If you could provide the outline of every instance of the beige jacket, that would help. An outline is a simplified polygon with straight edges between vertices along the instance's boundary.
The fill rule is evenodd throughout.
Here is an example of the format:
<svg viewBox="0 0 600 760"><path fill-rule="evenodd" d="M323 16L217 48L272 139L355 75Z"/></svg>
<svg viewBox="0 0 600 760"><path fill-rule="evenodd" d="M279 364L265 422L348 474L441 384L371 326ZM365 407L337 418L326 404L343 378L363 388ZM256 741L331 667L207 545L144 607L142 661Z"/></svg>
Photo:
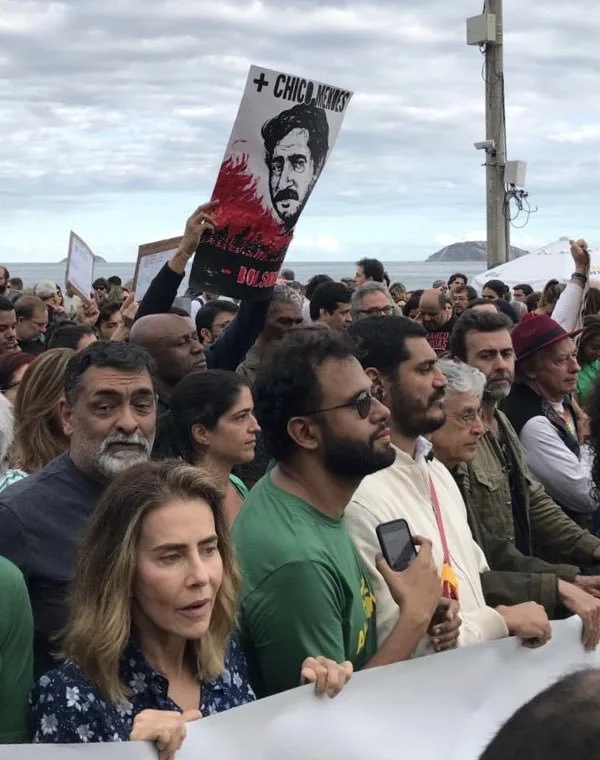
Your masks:
<svg viewBox="0 0 600 760"><path fill-rule="evenodd" d="M375 558L380 549L375 530L378 524L400 518L406 519L412 534L424 536L432 541L434 562L440 571L443 563L442 545L430 497L428 475L432 478L439 501L453 568L457 576L460 610L462 621L458 645L463 646L505 637L509 634L505 622L499 613L486 605L479 575L489 569L482 551L474 540L469 527L464 502L456 484L448 470L438 460L425 461L431 447L425 439L419 439L415 460L396 448L396 462L388 468L365 478L345 512L346 524L368 570L376 596L378 641L381 646L398 621L399 610L375 565ZM434 652L429 637L425 636L419 645L416 656Z"/></svg>

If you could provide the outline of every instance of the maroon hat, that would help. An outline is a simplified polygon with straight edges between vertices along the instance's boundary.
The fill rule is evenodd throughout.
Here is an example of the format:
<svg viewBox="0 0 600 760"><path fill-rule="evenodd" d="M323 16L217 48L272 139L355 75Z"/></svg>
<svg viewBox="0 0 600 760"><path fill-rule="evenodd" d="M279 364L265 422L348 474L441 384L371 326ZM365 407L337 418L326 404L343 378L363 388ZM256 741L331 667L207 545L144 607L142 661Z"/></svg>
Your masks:
<svg viewBox="0 0 600 760"><path fill-rule="evenodd" d="M570 333L566 331L555 321L549 316L541 314L521 322L513 329L511 333L516 360L519 361L532 355L540 350L550 346L568 337L574 337L582 331L578 330Z"/></svg>

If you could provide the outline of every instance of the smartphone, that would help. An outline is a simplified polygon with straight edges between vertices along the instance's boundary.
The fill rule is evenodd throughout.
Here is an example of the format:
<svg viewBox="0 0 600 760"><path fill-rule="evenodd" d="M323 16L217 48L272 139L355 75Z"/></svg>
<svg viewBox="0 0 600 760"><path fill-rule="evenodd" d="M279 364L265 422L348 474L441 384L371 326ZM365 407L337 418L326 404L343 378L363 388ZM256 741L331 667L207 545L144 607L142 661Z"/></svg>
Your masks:
<svg viewBox="0 0 600 760"><path fill-rule="evenodd" d="M417 554L408 525L405 519L398 519L389 522L383 523L377 526L376 531L383 555L385 559L391 568L396 571L402 571L406 570Z"/></svg>

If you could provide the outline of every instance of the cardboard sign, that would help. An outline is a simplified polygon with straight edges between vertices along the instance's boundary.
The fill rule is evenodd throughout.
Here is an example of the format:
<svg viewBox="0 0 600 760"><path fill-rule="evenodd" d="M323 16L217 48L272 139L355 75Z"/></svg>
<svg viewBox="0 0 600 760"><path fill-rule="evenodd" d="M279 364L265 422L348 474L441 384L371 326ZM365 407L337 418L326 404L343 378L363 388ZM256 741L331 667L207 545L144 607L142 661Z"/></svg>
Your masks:
<svg viewBox="0 0 600 760"><path fill-rule="evenodd" d="M77 235L71 231L70 237L66 273L65 277L67 284L71 286L78 296L86 300L90 298L94 276L94 254L87 244Z"/></svg>
<svg viewBox="0 0 600 760"><path fill-rule="evenodd" d="M216 229L204 235L194 259L190 279L191 287L245 300L267 300L270 296L299 218L331 153L352 95L349 91L276 71L251 66L244 93L212 196L219 204L215 213Z"/></svg>
<svg viewBox="0 0 600 760"><path fill-rule="evenodd" d="M148 289L150 284L154 278L166 263L172 259L181 241L182 237L178 237L141 245L139 246L134 277L133 289L138 302L141 302Z"/></svg>

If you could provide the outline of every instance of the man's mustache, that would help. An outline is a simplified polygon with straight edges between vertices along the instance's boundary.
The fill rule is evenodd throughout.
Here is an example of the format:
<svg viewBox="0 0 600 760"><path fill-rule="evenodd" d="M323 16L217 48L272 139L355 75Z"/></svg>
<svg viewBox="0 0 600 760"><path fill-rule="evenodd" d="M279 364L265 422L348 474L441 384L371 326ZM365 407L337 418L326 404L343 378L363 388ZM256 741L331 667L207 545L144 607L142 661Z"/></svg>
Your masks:
<svg viewBox="0 0 600 760"><path fill-rule="evenodd" d="M504 372L494 373L488 378L487 383L504 381L508 382L512 382L512 378L511 374Z"/></svg>
<svg viewBox="0 0 600 760"><path fill-rule="evenodd" d="M280 191L275 195L274 200L275 204L286 201L291 200L299 201L299 197L298 193L294 190L290 188L287 188Z"/></svg>
<svg viewBox="0 0 600 760"><path fill-rule="evenodd" d="M435 391L430 398L428 404L428 408L430 408L438 401L445 397L445 390L446 389L442 388Z"/></svg>

